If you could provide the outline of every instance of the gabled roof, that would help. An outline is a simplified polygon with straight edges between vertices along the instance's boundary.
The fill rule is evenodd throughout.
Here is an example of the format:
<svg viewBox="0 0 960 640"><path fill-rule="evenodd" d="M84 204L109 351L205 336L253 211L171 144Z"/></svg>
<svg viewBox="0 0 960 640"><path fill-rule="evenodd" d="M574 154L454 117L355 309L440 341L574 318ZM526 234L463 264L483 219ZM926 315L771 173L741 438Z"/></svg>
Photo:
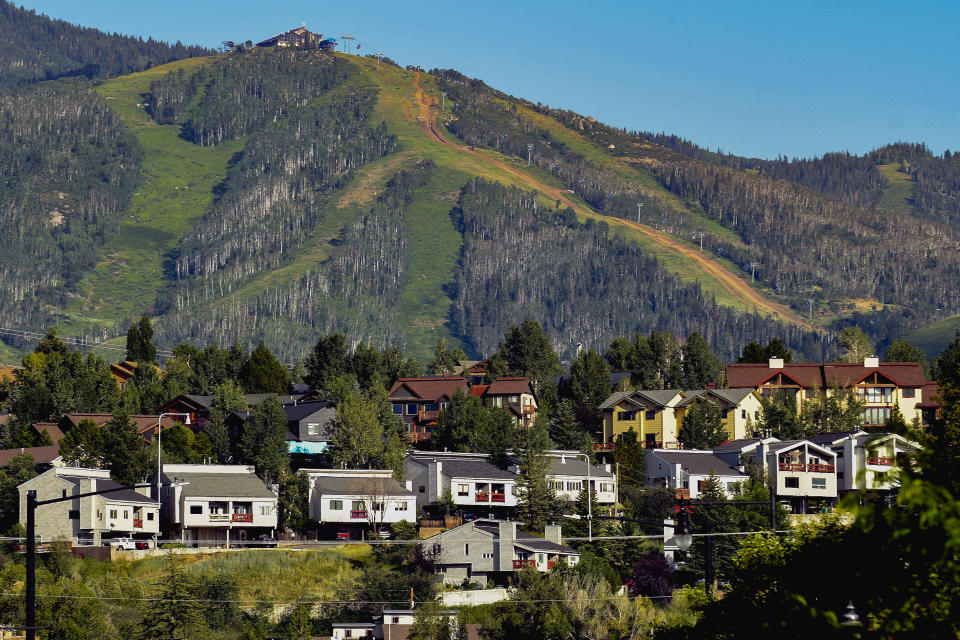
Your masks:
<svg viewBox="0 0 960 640"><path fill-rule="evenodd" d="M63 432L56 423L44 422L38 422L33 425L33 428L40 434L45 433L50 437L51 441L54 445L58 445L59 441L65 436Z"/></svg>
<svg viewBox="0 0 960 640"><path fill-rule="evenodd" d="M671 464L678 464L689 473L695 475L708 475L746 477L746 474L731 466L709 451L685 450L672 450L656 449L651 453Z"/></svg>
<svg viewBox="0 0 960 640"><path fill-rule="evenodd" d="M867 433L858 429L857 431L850 431L828 432L814 435L809 438L810 441L823 446L834 446L851 437L856 437Z"/></svg>
<svg viewBox="0 0 960 640"><path fill-rule="evenodd" d="M534 394L531 385L528 379L524 377L500 377L493 381L486 389L485 396L502 395Z"/></svg>
<svg viewBox="0 0 960 640"><path fill-rule="evenodd" d="M613 393L600 404L599 409L608 409L614 407L622 401L627 401L638 407L661 408L670 406L670 402L681 392L677 389L668 389L664 390L650 390L618 391Z"/></svg>
<svg viewBox="0 0 960 640"><path fill-rule="evenodd" d="M456 376L447 376L445 377L403 378L397 380L391 389L389 396L389 401L400 400L415 400L438 401L442 398L452 398L457 389L467 392L468 388L467 382L464 378Z"/></svg>
<svg viewBox="0 0 960 640"><path fill-rule="evenodd" d="M156 505L156 500L142 494L132 489L127 489L102 495L102 498L108 501L137 502ZM124 486L112 480L98 477L96 480L96 490L112 489ZM58 477L71 483L80 488L84 476L66 475L58 475Z"/></svg>
<svg viewBox="0 0 960 640"><path fill-rule="evenodd" d="M181 394L165 404L163 408L167 409L172 407L178 403L182 403L194 408L207 411L211 409L215 399L212 395ZM279 395L275 393L262 393L258 394L245 394L243 397L248 406L251 407L269 398L277 398L282 405L294 404L299 402L304 399L305 395L301 394L283 395Z"/></svg>
<svg viewBox="0 0 960 640"><path fill-rule="evenodd" d="M387 496L414 497L416 494L402 486L395 480L391 478L345 477L311 476L313 480L313 490L322 495L358 495L373 494Z"/></svg>
<svg viewBox="0 0 960 640"><path fill-rule="evenodd" d="M698 399L705 399L728 407L735 406L739 406L741 402L755 391L751 388L739 388L737 389L711 389L693 390L685 392L685 397L677 403L676 407L684 407L688 406Z"/></svg>
<svg viewBox="0 0 960 640"><path fill-rule="evenodd" d="M195 470L186 471L169 469L169 467L183 467L189 465L164 465L162 483L187 483L182 488L182 495L186 497L269 498L276 498L276 496L253 471L251 466L249 472L241 473L224 471L218 472L217 467L222 465L191 465Z"/></svg>
<svg viewBox="0 0 960 640"><path fill-rule="evenodd" d="M920 448L918 444L898 434L892 433L865 433L856 437L856 446L864 446L870 444L874 444L891 439L897 440L898 444L916 450Z"/></svg>
<svg viewBox="0 0 960 640"><path fill-rule="evenodd" d="M779 440L770 436L770 438L746 438L729 441L722 444L714 449L714 452L725 452L738 451L743 452L751 450L764 441L775 442Z"/></svg>
<svg viewBox="0 0 960 640"><path fill-rule="evenodd" d="M546 475L559 475L581 477L587 477L587 465L585 461L579 458L566 456L562 457L551 457L551 466ZM602 467L595 465L590 465L590 474L591 478L613 478L614 474Z"/></svg>
<svg viewBox="0 0 960 640"><path fill-rule="evenodd" d="M48 464L53 462L60 457L59 449L58 445L49 445L49 446L18 448L0 450L0 467L4 467L8 466L14 457L22 453L28 453L33 457L35 464Z"/></svg>
<svg viewBox="0 0 960 640"><path fill-rule="evenodd" d="M726 369L727 383L730 388L755 387L761 386L778 373L784 374L803 388L828 388L834 385L845 387L857 384L876 371L900 387L920 387L927 383L926 377L921 363L879 362L877 367L868 367L861 363L795 363L785 364L781 367L771 368L768 363L740 363L728 365Z"/></svg>
<svg viewBox="0 0 960 640"><path fill-rule="evenodd" d="M931 381L925 383L921 388L921 401L916 406L919 408L935 409L940 407L942 394L939 385L936 381Z"/></svg>
<svg viewBox="0 0 960 640"><path fill-rule="evenodd" d="M283 406L288 421L299 421L322 410L334 408L332 401L328 400L319 400Z"/></svg>
<svg viewBox="0 0 960 640"><path fill-rule="evenodd" d="M829 457L836 457L836 453L831 450L829 446L816 443L809 440L787 440L769 444L769 452L772 454L779 454L797 448L806 444L809 448L813 448Z"/></svg>
<svg viewBox="0 0 960 640"><path fill-rule="evenodd" d="M528 550L549 553L557 553L569 555L579 555L579 552L572 548L549 541L519 529L518 527L514 541L514 545ZM479 519L459 526L466 526L473 525L475 529L489 534L495 539L499 539L499 520Z"/></svg>
<svg viewBox="0 0 960 640"><path fill-rule="evenodd" d="M411 452L406 455L408 461L426 466L435 461L442 463L442 475L452 478L491 480L514 480L516 476L513 472L498 467L490 461L490 456L486 454L465 454L422 451L424 452Z"/></svg>

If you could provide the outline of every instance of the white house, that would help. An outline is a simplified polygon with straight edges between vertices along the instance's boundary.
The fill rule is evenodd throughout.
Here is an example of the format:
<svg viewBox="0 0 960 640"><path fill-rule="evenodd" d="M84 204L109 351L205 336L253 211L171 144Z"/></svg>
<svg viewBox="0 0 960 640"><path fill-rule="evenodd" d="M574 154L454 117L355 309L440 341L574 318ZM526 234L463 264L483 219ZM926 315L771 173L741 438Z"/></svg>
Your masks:
<svg viewBox="0 0 960 640"><path fill-rule="evenodd" d="M845 433L830 433L817 436L811 439L832 450L836 455L838 491L842 493L861 490L876 491L890 491L899 487L898 468L903 462L903 456L919 451L919 445L897 434L889 433L868 433L863 430Z"/></svg>
<svg viewBox="0 0 960 640"><path fill-rule="evenodd" d="M338 537L359 537L364 530L372 529L377 533L389 530L391 525L401 521L415 522L417 518L416 495L407 487L401 485L393 479L393 472L389 470L302 469L298 472L305 474L309 482L309 509L310 517L336 531Z"/></svg>
<svg viewBox="0 0 960 640"><path fill-rule="evenodd" d="M617 479L610 465L590 465L589 472L587 463L578 452L556 450L547 452L551 463L550 469L546 475L547 482L557 495L568 500L576 500L580 494L588 485L594 493L595 504L614 505L617 498Z"/></svg>
<svg viewBox="0 0 960 640"><path fill-rule="evenodd" d="M727 497L732 497L738 484L749 479L749 475L736 468L717 456L712 451L652 449L646 451L644 458L646 476L651 483L677 490L677 495L691 499L697 499L707 480L711 475L717 476Z"/></svg>
<svg viewBox="0 0 960 640"><path fill-rule="evenodd" d="M165 515L171 526L171 534L194 546L218 546L255 540L262 536L273 537L277 524L277 495L256 476L254 466L240 465L165 464L163 468L161 493Z"/></svg>
<svg viewBox="0 0 960 640"><path fill-rule="evenodd" d="M516 475L512 470L498 468L486 454L419 451L410 451L405 458L405 472L416 494L417 506L422 510L438 504L445 491L449 491L454 503L462 510L482 515L517 506Z"/></svg>

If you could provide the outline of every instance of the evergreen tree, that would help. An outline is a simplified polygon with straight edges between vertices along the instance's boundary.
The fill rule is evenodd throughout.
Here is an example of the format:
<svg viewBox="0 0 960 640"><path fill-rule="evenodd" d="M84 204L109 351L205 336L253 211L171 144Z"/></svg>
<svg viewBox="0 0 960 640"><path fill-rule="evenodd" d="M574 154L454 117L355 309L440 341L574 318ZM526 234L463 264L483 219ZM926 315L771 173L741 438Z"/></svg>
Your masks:
<svg viewBox="0 0 960 640"><path fill-rule="evenodd" d="M177 424L164 430L162 437L163 459L169 464L198 464L211 457L211 445L205 433L196 434L190 429L181 424Z"/></svg>
<svg viewBox="0 0 960 640"><path fill-rule="evenodd" d="M350 392L337 405L337 418L332 430L331 454L334 468L369 468L383 452L383 427L379 417L382 407L378 402L370 400L359 393Z"/></svg>
<svg viewBox="0 0 960 640"><path fill-rule="evenodd" d="M74 427L67 432L59 442L59 449L65 463L69 466L91 468L101 468L104 463L105 445L101 427L91 420L83 419Z"/></svg>
<svg viewBox="0 0 960 640"><path fill-rule="evenodd" d="M232 412L246 409L246 403L242 389L233 380L229 380L216 386L213 391L214 397L210 412L211 418L204 426L204 430L211 447L211 454L218 462L223 463L229 460L233 452L233 448L226 420Z"/></svg>
<svg viewBox="0 0 960 640"><path fill-rule="evenodd" d="M328 382L332 379L352 372L349 352L345 337L341 334L335 333L320 338L306 360L305 364L307 372L305 380L313 389L324 390Z"/></svg>
<svg viewBox="0 0 960 640"><path fill-rule="evenodd" d="M141 359L136 361L141 364L154 363L156 360L157 350L152 341L154 333L149 316L143 315L139 322L139 329L140 345L139 354Z"/></svg>
<svg viewBox="0 0 960 640"><path fill-rule="evenodd" d="M427 371L434 375L450 375L458 365L460 361L467 359L466 355L461 348L450 349L446 337L441 337L437 343L433 358L427 366Z"/></svg>
<svg viewBox="0 0 960 640"><path fill-rule="evenodd" d="M894 403L891 412L890 416L883 427L885 432L894 433L904 436L914 438L915 436L911 427L906 421L899 407L899 403Z"/></svg>
<svg viewBox="0 0 960 640"><path fill-rule="evenodd" d="M712 383L718 383L722 369L720 362L709 345L699 333L693 332L688 338L682 349L682 372L684 389L701 389Z"/></svg>
<svg viewBox="0 0 960 640"><path fill-rule="evenodd" d="M582 450L585 444L592 442L589 434L577 419L573 404L569 399L562 399L557 405L555 412L548 418L548 434L556 448L571 450Z"/></svg>
<svg viewBox="0 0 960 640"><path fill-rule="evenodd" d="M257 475L267 483L280 483L289 473L289 458L287 440L288 431L286 414L279 400L270 397L255 405L250 416L243 426L238 454L242 461L255 466Z"/></svg>
<svg viewBox="0 0 960 640"><path fill-rule="evenodd" d="M719 506L701 506L691 509L690 520L695 532L704 533L707 528L707 520L711 522L712 533L729 533L737 530L735 509L728 506ZM729 576L732 569L733 556L739 543L733 536L718 536L712 536L714 570L719 579ZM711 474L704 483L699 493L698 501L726 503L728 500L718 476ZM695 573L700 576L704 575L706 558L706 537L696 536L689 552Z"/></svg>
<svg viewBox="0 0 960 640"><path fill-rule="evenodd" d="M619 481L621 485L633 485L640 486L645 484L644 450L637 433L631 428L626 432L619 434L616 438L613 457L617 467Z"/></svg>
<svg viewBox="0 0 960 640"><path fill-rule="evenodd" d="M517 517L522 520L527 528L537 531L542 531L546 525L556 520L562 509L562 504L548 484L546 476L550 469L550 460L544 454L549 445L549 439L543 421L538 418L533 426L519 432L516 447L514 451L518 466L517 482L518 492Z"/></svg>
<svg viewBox="0 0 960 640"><path fill-rule="evenodd" d="M0 468L0 532L7 534L13 526L20 522L20 496L17 486L33 478L38 475L34 459L31 454L23 452L14 456L5 468Z"/></svg>
<svg viewBox="0 0 960 640"><path fill-rule="evenodd" d="M819 390L813 397L807 397L804 401L800 411L801 437L808 438L821 433L844 431L852 431L860 428L863 417L863 404L857 397L853 389L843 389L839 387L834 387L827 393Z"/></svg>
<svg viewBox="0 0 960 640"><path fill-rule="evenodd" d="M101 428L104 445L104 458L112 478L120 484L133 485L146 479L153 467L153 460L148 449L135 424L130 421L129 414L121 408L113 413L113 418Z"/></svg>
<svg viewBox="0 0 960 640"><path fill-rule="evenodd" d="M896 339L891 342L884 356L884 360L888 362L915 362L924 364L926 360L926 355L923 350L903 339Z"/></svg>
<svg viewBox="0 0 960 640"><path fill-rule="evenodd" d="M383 354L374 345L361 342L356 345L350 358L351 369L355 376L360 387L364 389L370 388L374 383L385 387L384 359Z"/></svg>
<svg viewBox="0 0 960 640"><path fill-rule="evenodd" d="M612 371L617 372L623 372L628 370L633 347L630 341L621 337L617 337L611 342L604 354L604 356Z"/></svg>
<svg viewBox="0 0 960 640"><path fill-rule="evenodd" d="M597 428L601 417L598 407L612 392L609 368L603 358L593 350L588 350L580 353L571 364L570 373L561 388L562 395L571 399L581 424L588 430L593 430Z"/></svg>
<svg viewBox="0 0 960 640"><path fill-rule="evenodd" d="M139 363L142 358L142 340L140 335L139 328L136 322L131 322L126 338L126 360Z"/></svg>
<svg viewBox="0 0 960 640"><path fill-rule="evenodd" d="M527 319L520 325L513 325L504 333L504 339L498 347L497 354L506 364L508 370L511 374L527 377L537 391L553 376L560 375L563 371L558 358L542 325L535 320Z"/></svg>
<svg viewBox="0 0 960 640"><path fill-rule="evenodd" d="M507 449L511 447L514 439L514 424L509 414L503 409L486 407L478 397L457 390L445 409L440 412L435 428L428 443L431 449L467 452L488 453L498 460L502 460Z"/></svg>
<svg viewBox="0 0 960 640"><path fill-rule="evenodd" d="M695 401L684 416L678 434L678 438L684 448L707 449L712 449L730 438L723 427L721 412L718 406L709 401L704 400L699 402Z"/></svg>
<svg viewBox="0 0 960 640"><path fill-rule="evenodd" d="M940 384L941 388L947 385L960 389L960 331L958 331L951 342L937 357L934 361L932 369L933 376Z"/></svg>
<svg viewBox="0 0 960 640"><path fill-rule="evenodd" d="M797 411L795 398L791 395L787 395L780 399L761 397L761 417L755 428L755 435L759 437L767 437L772 436L784 440L802 438L803 426L800 420Z"/></svg>
<svg viewBox="0 0 960 640"><path fill-rule="evenodd" d="M166 558L166 566L161 578L159 593L157 599L149 603L139 627L139 639L144 640L195 640L206 632L200 604L196 602L197 598L195 581L183 570L183 557L169 553Z"/></svg>
<svg viewBox="0 0 960 640"><path fill-rule="evenodd" d="M792 351L785 346L779 338L773 338L766 346L762 346L756 342L752 342L745 346L741 355L738 359L737 363L766 363L772 358L782 358L786 364L792 362Z"/></svg>
<svg viewBox="0 0 960 640"><path fill-rule="evenodd" d="M281 395L288 393L290 389L290 381L289 374L285 366L278 362L261 340L241 368L239 382L247 394L268 393L275 393Z"/></svg>

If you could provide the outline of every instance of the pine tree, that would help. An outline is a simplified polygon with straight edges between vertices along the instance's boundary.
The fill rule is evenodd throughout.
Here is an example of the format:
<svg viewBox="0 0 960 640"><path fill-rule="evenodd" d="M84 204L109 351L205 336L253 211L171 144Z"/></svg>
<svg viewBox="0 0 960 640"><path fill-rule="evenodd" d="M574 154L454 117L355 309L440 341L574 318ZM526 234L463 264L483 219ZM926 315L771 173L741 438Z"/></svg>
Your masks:
<svg viewBox="0 0 960 640"><path fill-rule="evenodd" d="M352 372L351 369L350 356L345 337L341 334L335 333L320 338L306 360L305 364L307 372L305 380L313 389L324 390L328 382L332 379Z"/></svg>
<svg viewBox="0 0 960 640"><path fill-rule="evenodd" d="M703 400L692 404L684 416L677 436L684 448L707 449L712 449L730 438L723 427L720 409L710 401Z"/></svg>
<svg viewBox="0 0 960 640"><path fill-rule="evenodd" d="M548 484L546 478L550 468L550 459L543 455L549 445L549 439L543 421L538 418L532 427L519 432L515 454L519 469L517 474L518 502L516 512L527 528L537 531L542 531L546 525L556 520L562 509L562 504Z"/></svg>
<svg viewBox="0 0 960 640"><path fill-rule="evenodd" d="M214 387L213 393L214 397L211 407L211 419L204 426L204 431L211 446L211 454L221 463L227 462L233 453L233 449L228 428L226 422L227 417L233 412L245 409L247 405L241 388L232 379Z"/></svg>
<svg viewBox="0 0 960 640"><path fill-rule="evenodd" d="M104 458L112 478L120 484L133 485L146 479L153 467L151 455L136 427L130 420L129 415L124 409L119 409L113 413L113 418L101 428L104 445Z"/></svg>
<svg viewBox="0 0 960 640"><path fill-rule="evenodd" d="M720 362L709 345L699 333L693 332L688 338L682 349L682 370L684 389L701 389L712 383L717 383L722 369Z"/></svg>
<svg viewBox="0 0 960 640"><path fill-rule="evenodd" d="M572 400L579 419L586 430L593 430L597 428L601 417L598 407L610 394L612 390L609 368L603 358L593 350L588 350L580 353L571 364L569 376L561 387L562 394Z"/></svg>
<svg viewBox="0 0 960 640"><path fill-rule="evenodd" d="M289 474L289 458L287 440L288 431L286 414L278 399L270 397L257 404L243 427L240 439L239 456L242 461L255 466L257 475L266 482L278 483Z"/></svg>
<svg viewBox="0 0 960 640"><path fill-rule="evenodd" d="M128 330L126 338L126 360L139 363L142 358L142 341L137 323L132 322Z"/></svg>
<svg viewBox="0 0 960 640"><path fill-rule="evenodd" d="M451 375L461 360L467 360L466 355L461 348L450 349L446 338L443 337L438 340L434 354L434 357L427 366L427 371L434 375Z"/></svg>
<svg viewBox="0 0 960 640"><path fill-rule="evenodd" d="M513 325L504 333L504 339L499 345L497 355L505 362L510 374L527 377L538 391L550 377L560 375L563 371L558 358L542 325L534 320L528 318L520 325Z"/></svg>
<svg viewBox="0 0 960 640"><path fill-rule="evenodd" d="M289 374L285 366L278 362L261 340L241 368L239 382L247 394L267 393L286 394L290 389L290 381Z"/></svg>
<svg viewBox="0 0 960 640"><path fill-rule="evenodd" d="M153 364L156 360L157 350L152 341L154 333L149 316L143 315L139 322L140 349L139 352L141 359L136 361L141 364Z"/></svg>
<svg viewBox="0 0 960 640"><path fill-rule="evenodd" d="M139 639L144 640L194 640L206 631L200 606L196 601L195 583L183 569L183 560L181 556L168 554L166 558L166 566L161 579L158 599L149 603L139 627Z"/></svg>

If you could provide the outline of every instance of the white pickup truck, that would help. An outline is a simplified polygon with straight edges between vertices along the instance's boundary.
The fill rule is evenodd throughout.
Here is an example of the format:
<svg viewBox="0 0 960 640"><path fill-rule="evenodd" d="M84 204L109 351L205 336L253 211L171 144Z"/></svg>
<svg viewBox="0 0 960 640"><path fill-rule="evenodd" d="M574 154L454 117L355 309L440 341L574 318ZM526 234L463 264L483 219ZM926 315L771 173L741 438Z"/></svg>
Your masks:
<svg viewBox="0 0 960 640"><path fill-rule="evenodd" d="M116 549L121 550L150 549L150 542L145 540L135 540L131 538L125 537L123 538L119 538L110 542L110 546Z"/></svg>

